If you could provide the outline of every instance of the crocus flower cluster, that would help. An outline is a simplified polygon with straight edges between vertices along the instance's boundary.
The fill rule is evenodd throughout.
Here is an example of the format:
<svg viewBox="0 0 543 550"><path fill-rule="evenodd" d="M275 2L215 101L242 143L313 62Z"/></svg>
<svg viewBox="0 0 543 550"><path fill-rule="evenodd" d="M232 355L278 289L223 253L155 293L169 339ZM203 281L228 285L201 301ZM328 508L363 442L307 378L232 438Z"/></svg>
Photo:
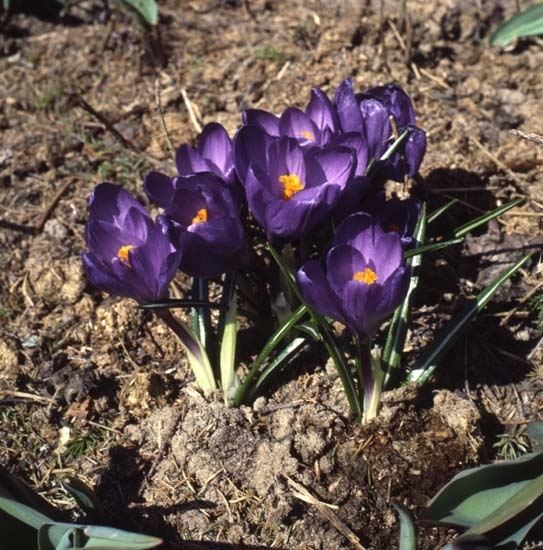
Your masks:
<svg viewBox="0 0 543 550"><path fill-rule="evenodd" d="M195 147L184 143L176 150L174 174L151 172L145 178L144 189L148 199L163 211L154 221L145 208L125 191L110 183L101 183L91 196L86 234L88 250L82 258L91 283L112 294L134 298L142 304L164 300L168 295L168 286L178 269L195 278L209 278L245 270L262 273L261 243L263 238L277 250L294 250L296 278L302 296L313 309L346 325L358 338L373 338L383 320L397 307L407 292L409 272L404 263L404 248L412 245L412 234L420 207L416 198L385 197L383 184L388 180L404 183L417 175L426 147L425 133L417 127L413 107L407 94L393 83L355 94L351 80L343 81L330 99L321 89L313 89L306 108L288 107L279 116L256 108L242 112L242 124L232 139L221 125L214 122L205 126ZM261 237L255 237L254 223L261 227ZM267 281L271 289L281 287Z"/></svg>

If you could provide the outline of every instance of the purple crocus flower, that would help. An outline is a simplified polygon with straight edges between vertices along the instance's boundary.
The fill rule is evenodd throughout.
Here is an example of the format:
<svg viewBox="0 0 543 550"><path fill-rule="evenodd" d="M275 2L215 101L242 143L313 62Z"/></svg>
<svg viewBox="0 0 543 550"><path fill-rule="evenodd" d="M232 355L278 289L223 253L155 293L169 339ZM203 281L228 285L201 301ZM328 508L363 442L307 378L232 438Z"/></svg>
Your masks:
<svg viewBox="0 0 543 550"><path fill-rule="evenodd" d="M234 162L232 150L232 143L224 127L218 123L214 122L208 124L203 128L198 140L196 149L187 144L181 145L176 151L175 160L179 176L184 176L201 172L212 172L229 184L233 184L236 178L234 167Z"/></svg>
<svg viewBox="0 0 543 550"><path fill-rule="evenodd" d="M312 88L310 100L305 110L294 107L289 107L278 117L264 110L254 109L245 110L242 115L244 124L257 126L265 131L268 135L276 137L284 136L297 139L302 146L324 146L330 144L335 136L339 133L339 120L334 105L325 93L317 88Z"/></svg>
<svg viewBox="0 0 543 550"><path fill-rule="evenodd" d="M172 245L165 232L165 220L159 216L155 224L145 208L125 190L118 186L110 183L101 183L94 189L89 202L89 217L86 228L86 241L89 251L83 254L82 260L87 276L93 285L113 295L133 298L140 303L148 303L166 298L168 293L168 287L178 268L182 252Z"/></svg>
<svg viewBox="0 0 543 550"><path fill-rule="evenodd" d="M357 213L346 218L337 228L331 248L326 257L326 270L315 260L307 261L297 273L297 281L304 299L315 310L344 324L362 340L373 337L384 319L392 313L405 297L409 282L409 270L404 264L403 250L398 233L386 233L367 213Z"/></svg>
<svg viewBox="0 0 543 550"><path fill-rule="evenodd" d="M364 202L362 207L364 211L368 212L374 216L377 223L387 232L395 232L399 234L401 242L404 247L409 247L413 242L413 232L419 216L421 205L420 201L412 197L405 199L401 199L395 196L387 200L385 192L381 191L376 195L371 197Z"/></svg>
<svg viewBox="0 0 543 550"><path fill-rule="evenodd" d="M351 80L347 79L340 84L335 93L334 99L342 132L361 132L366 141L370 158L375 160L374 170L379 168L382 176L402 182L405 176L412 177L418 172L426 149L426 139L425 132L416 126L415 113L409 96L398 86L390 84L373 88L362 94L355 94ZM393 141L393 129L390 119L393 119L398 135L407 130L408 134L399 151L385 162L378 162Z"/></svg>
<svg viewBox="0 0 543 550"><path fill-rule="evenodd" d="M297 139L286 137L272 137L259 127L247 126L240 128L234 140L234 147L237 171L245 190L250 210L259 224L266 230L268 238L275 246L296 240L329 217L348 188L355 184L354 175L356 164L355 153L349 147L337 146L304 148Z"/></svg>
<svg viewBox="0 0 543 550"><path fill-rule="evenodd" d="M166 216L171 222L170 229L172 237L184 251L179 268L190 276L201 277L211 277L243 267L249 263L250 255L249 247L240 218L240 208L224 180L209 171L176 178L172 178L157 172L150 172L145 179L145 190L151 200L163 208Z"/></svg>

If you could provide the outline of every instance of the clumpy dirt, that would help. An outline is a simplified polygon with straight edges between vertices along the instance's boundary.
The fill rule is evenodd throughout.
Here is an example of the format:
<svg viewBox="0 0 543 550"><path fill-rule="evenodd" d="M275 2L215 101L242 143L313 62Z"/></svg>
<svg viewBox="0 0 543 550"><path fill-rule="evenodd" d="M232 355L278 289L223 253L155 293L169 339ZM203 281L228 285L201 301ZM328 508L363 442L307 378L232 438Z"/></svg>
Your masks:
<svg viewBox="0 0 543 550"><path fill-rule="evenodd" d="M415 514L458 470L499 457L503 433L511 435L509 450L515 447L514 433L543 413L543 372L537 315L530 306L540 293L543 196L543 145L511 132L542 133L543 46L539 37L520 41L505 52L487 45L490 32L514 11L514 2L456 0L392 2L249 0L159 0L159 27L146 31L120 3L78 0L56 12L0 14L0 461L63 510L73 506L58 481L71 474L94 486L111 524L164 537L166 548L245 548L334 549L398 547L399 522L393 504L403 503ZM219 395L206 400L196 391L184 357L165 327L127 301L106 297L88 284L81 269L87 197L99 181L115 181L144 200L141 180L149 169L174 172L169 143L193 142L201 125L217 119L232 134L240 124L240 110L251 107L280 112L288 105L304 106L314 85L331 94L343 78L352 78L358 90L390 82L399 83L412 97L420 125L428 134L428 150L421 170L432 211L454 198L458 202L429 227L430 236L444 235L479 214L523 195L527 200L507 214L468 235L463 244L426 256L404 362L408 367L449 318L506 267L530 250L536 253L518 276L508 282L438 367L431 382L423 388L406 387L385 393L381 417L367 427L352 424L337 376L319 350L299 360L252 405L225 410ZM442 546L454 533L441 529L420 529L419 548L432 549ZM240 361L246 365L255 351L251 332L240 333Z"/></svg>
<svg viewBox="0 0 543 550"><path fill-rule="evenodd" d="M203 531L209 540L227 540L233 543L257 544L266 539L273 547L292 548L304 547L310 542L312 548L351 548L353 540L375 548L391 548L397 541L397 522L392 503L408 501L414 506L424 507L428 495L436 492L458 464L473 462L478 456L482 441L478 425L481 415L469 399L444 391L436 394L433 407L417 409L411 404L416 397L415 390L388 393L380 419L369 427L354 426L345 416L345 402L335 386L316 380L306 384L306 392L319 392L319 400L303 398L294 401L259 398L252 407L225 410L221 402L208 402L190 390L190 407L165 407L154 412L141 424L127 427L128 440L150 463L142 496L149 502L154 502L187 539L196 540ZM336 516L339 526L321 513L322 503L333 504L327 513ZM308 499L318 505L313 510L307 506ZM437 540L435 532L430 538L434 546ZM295 393L287 386L285 393Z"/></svg>

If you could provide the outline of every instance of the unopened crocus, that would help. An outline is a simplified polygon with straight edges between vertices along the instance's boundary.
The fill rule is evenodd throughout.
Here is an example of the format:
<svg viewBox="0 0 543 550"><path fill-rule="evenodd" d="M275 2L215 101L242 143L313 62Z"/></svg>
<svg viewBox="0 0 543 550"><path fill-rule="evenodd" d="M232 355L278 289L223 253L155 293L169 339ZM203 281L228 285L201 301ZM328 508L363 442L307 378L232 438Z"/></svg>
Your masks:
<svg viewBox="0 0 543 550"><path fill-rule="evenodd" d="M373 170L378 169L382 177L403 181L404 177L413 177L418 171L426 149L426 139L425 132L416 126L415 113L409 96L399 87L393 84L373 88L363 93L354 93L352 80L346 79L338 87L335 93L334 100L342 132L361 132L367 143L370 159L374 159ZM398 151L385 161L381 162L381 158L393 142L395 135L399 136L406 131L406 136Z"/></svg>
<svg viewBox="0 0 543 550"><path fill-rule="evenodd" d="M346 218L337 228L331 248L326 257L326 270L315 260L309 260L297 273L297 281L303 296L310 306L321 313L343 323L356 335L369 338L373 337L381 324L401 302L406 295L409 279L409 270L404 263L403 251L399 234L395 232L385 232L368 213L356 213Z"/></svg>
<svg viewBox="0 0 543 550"><path fill-rule="evenodd" d="M182 253L172 245L165 231L164 219L159 217L155 223L144 207L133 197L119 186L109 183L101 183L94 189L89 202L89 216L86 228L86 242L89 251L83 254L83 264L88 278L97 287L113 295L133 298L143 304L167 298L168 287L178 268Z"/></svg>
<svg viewBox="0 0 543 550"><path fill-rule="evenodd" d="M263 130L255 126L246 126L241 128L234 139L234 147L237 171L244 187L250 209L256 220L265 230L270 241L277 246L297 240L328 218L349 186L354 185L354 175L356 167L356 156L352 149L342 146L331 146L323 148L304 148L297 139L286 137L271 137Z"/></svg>
<svg viewBox="0 0 543 550"><path fill-rule="evenodd" d="M180 269L191 276L200 277L212 277L246 266L250 260L250 252L240 217L240 206L223 179L210 172L203 172L182 177L172 178L157 172L150 172L145 179L145 189L151 200L163 208L166 216L170 221L170 234L183 250Z"/></svg>

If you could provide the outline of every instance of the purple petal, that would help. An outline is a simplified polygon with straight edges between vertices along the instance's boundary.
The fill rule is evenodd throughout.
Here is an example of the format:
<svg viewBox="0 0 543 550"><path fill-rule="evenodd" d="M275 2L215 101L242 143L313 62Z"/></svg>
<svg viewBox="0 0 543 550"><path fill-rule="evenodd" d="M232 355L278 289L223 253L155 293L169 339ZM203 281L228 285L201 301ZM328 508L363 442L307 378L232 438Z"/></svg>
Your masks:
<svg viewBox="0 0 543 550"><path fill-rule="evenodd" d="M185 176L197 173L210 171L210 167L208 163L204 158L201 152L192 148L192 147L186 144L184 144L177 148L175 155L175 161L178 173L181 176Z"/></svg>
<svg viewBox="0 0 543 550"><path fill-rule="evenodd" d="M353 280L353 276L356 272L363 271L368 265L367 261L358 250L348 245L339 245L332 248L328 253L326 259L326 267L327 277L331 287L336 294L341 295L346 284Z"/></svg>
<svg viewBox="0 0 543 550"><path fill-rule="evenodd" d="M244 126L238 131L234 137L233 146L236 170L243 185L245 185L245 179L250 165L252 165L257 170L267 171L267 152L272 139L265 131L256 126Z"/></svg>
<svg viewBox="0 0 543 550"><path fill-rule="evenodd" d="M232 150L232 143L228 134L223 126L215 122L208 124L203 128L198 141L198 148L204 159L207 159L217 170L212 171L228 180L233 169L234 164Z"/></svg>
<svg viewBox="0 0 543 550"><path fill-rule="evenodd" d="M359 132L363 130L364 124L357 100L354 93L351 79L346 79L337 87L334 97L334 101L337 111L341 128L345 132Z"/></svg>
<svg viewBox="0 0 543 550"><path fill-rule="evenodd" d="M296 279L302 295L305 301L314 309L321 314L346 324L346 321L339 307L339 299L332 290L324 273L318 262L311 260L302 266L302 267L297 273Z"/></svg>
<svg viewBox="0 0 543 550"><path fill-rule="evenodd" d="M320 150L313 155L308 156L317 162L324 175L324 181L336 184L343 189L349 180L354 174L356 167L356 158L353 150L343 147L330 147ZM308 164L308 179L314 177L317 179L314 167L314 163ZM309 172L309 166L313 169Z"/></svg>
<svg viewBox="0 0 543 550"><path fill-rule="evenodd" d="M145 176L144 183L144 190L151 201L162 208L166 208L170 203L173 197L174 189L174 180L171 178L159 172L150 172Z"/></svg>
<svg viewBox="0 0 543 550"><path fill-rule="evenodd" d="M419 170L421 164L426 150L426 133L418 127L410 127L410 132L404 147L404 154L407 167L407 173L408 177L414 177Z"/></svg>
<svg viewBox="0 0 543 550"><path fill-rule="evenodd" d="M276 116L266 111L258 109L246 109L242 114L243 123L247 126L256 126L262 129L271 136L280 136L279 127L279 118Z"/></svg>
<svg viewBox="0 0 543 550"><path fill-rule="evenodd" d="M282 135L297 139L301 143L309 142L315 143L319 137L319 130L307 114L295 107L288 107L283 113L280 119L279 126L280 135Z"/></svg>
<svg viewBox="0 0 543 550"><path fill-rule="evenodd" d="M327 128L330 132L330 136L336 134L339 130L339 122L336 110L332 102L324 92L316 87L311 90L311 97L306 109L306 113L320 130L322 134ZM326 145L322 141L320 145Z"/></svg>

